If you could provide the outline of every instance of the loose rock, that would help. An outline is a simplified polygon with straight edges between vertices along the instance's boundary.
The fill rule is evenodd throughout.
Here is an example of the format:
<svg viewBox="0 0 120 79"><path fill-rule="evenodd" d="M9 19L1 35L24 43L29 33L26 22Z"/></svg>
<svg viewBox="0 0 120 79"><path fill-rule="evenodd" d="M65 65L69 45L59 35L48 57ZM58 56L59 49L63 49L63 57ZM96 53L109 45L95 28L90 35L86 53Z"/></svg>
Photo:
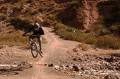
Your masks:
<svg viewBox="0 0 120 79"><path fill-rule="evenodd" d="M106 76L105 75L104 79L119 79L119 77L115 75L110 74Z"/></svg>

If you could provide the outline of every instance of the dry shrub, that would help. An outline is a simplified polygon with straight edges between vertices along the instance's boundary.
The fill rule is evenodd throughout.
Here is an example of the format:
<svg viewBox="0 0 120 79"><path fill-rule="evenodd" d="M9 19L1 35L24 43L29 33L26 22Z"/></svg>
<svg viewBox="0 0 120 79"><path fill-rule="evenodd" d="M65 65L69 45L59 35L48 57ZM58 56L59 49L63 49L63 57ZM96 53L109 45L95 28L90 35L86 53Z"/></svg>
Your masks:
<svg viewBox="0 0 120 79"><path fill-rule="evenodd" d="M72 40L84 43L96 45L95 46L100 48L104 48L107 49L105 48L119 49L120 47L120 39L114 36L110 35L104 35L96 37L96 35L95 34L91 32L92 33L84 33L82 32L78 29L71 27L68 26L61 23L58 23L55 27L55 32L63 38L67 40Z"/></svg>
<svg viewBox="0 0 120 79"><path fill-rule="evenodd" d="M27 44L27 39L23 37L20 33L14 32L15 33L7 34L0 34L0 44L3 45L7 45L11 46L18 45L23 45Z"/></svg>
<svg viewBox="0 0 120 79"><path fill-rule="evenodd" d="M94 44L98 47L103 48L108 48L119 49L120 47L120 39L116 38L118 37L110 36L103 36L105 37L101 37L97 38L97 42Z"/></svg>
<svg viewBox="0 0 120 79"><path fill-rule="evenodd" d="M82 42L89 44L91 44L95 43L96 40L94 35L91 33L84 33L82 32L78 29L64 25L65 24L58 23L55 28L55 32L63 38L67 40L72 40Z"/></svg>

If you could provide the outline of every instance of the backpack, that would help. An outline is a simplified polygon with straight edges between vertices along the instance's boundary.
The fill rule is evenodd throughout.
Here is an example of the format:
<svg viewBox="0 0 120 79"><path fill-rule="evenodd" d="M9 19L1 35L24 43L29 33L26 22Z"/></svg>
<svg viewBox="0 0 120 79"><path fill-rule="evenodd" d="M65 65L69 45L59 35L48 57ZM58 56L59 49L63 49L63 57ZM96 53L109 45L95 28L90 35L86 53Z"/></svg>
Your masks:
<svg viewBox="0 0 120 79"><path fill-rule="evenodd" d="M39 33L40 35L44 35L44 32L42 28L39 28Z"/></svg>

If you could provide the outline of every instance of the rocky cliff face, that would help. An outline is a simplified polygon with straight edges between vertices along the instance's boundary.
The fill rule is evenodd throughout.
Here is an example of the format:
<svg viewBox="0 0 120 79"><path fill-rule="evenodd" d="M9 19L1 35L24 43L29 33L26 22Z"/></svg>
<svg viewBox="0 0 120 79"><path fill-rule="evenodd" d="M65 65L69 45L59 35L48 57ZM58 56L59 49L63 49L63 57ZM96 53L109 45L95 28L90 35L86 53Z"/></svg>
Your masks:
<svg viewBox="0 0 120 79"><path fill-rule="evenodd" d="M18 1L19 0L0 0L0 4L7 3L14 3Z"/></svg>
<svg viewBox="0 0 120 79"><path fill-rule="evenodd" d="M61 20L64 24L79 28L80 29L90 31L88 30L92 30L90 29L95 27L92 26L97 22L99 17L101 16L106 17L113 17L110 15L116 15L116 11L113 13L111 12L116 9L119 10L119 3L120 1L118 0L113 0L115 1L112 0L110 1L106 0L36 0L32 1L28 0L21 0L22 4L19 5L21 6L16 5L12 8L15 15L16 14L20 14L20 13L26 16L28 15L33 16L40 13L47 14L57 14L57 18ZM2 0L0 1L1 5L3 3L10 3L21 2L18 0ZM3 6L1 7L0 5L0 12L5 13L6 10L9 10L7 6ZM117 14L118 15L119 15L119 11ZM17 13L14 12L18 11L17 12ZM46 17L48 16L46 15L45 15ZM110 2L112 1L113 1L114 2ZM102 7L104 8L101 8ZM118 20L119 22L119 19Z"/></svg>
<svg viewBox="0 0 120 79"><path fill-rule="evenodd" d="M69 6L64 10L65 11L60 14L64 16L60 16L64 19L62 19L65 24L65 22L66 20L68 25L69 24L73 26L77 26L75 27L86 30L89 30L93 27L91 27L93 23L94 25L95 21L96 23L99 16L98 6L97 8L97 6L99 2L106 1L104 0L76 0L76 4L75 4L71 6L73 7ZM71 3L73 3L72 1ZM69 21L70 19L70 23Z"/></svg>
<svg viewBox="0 0 120 79"><path fill-rule="evenodd" d="M97 7L96 6L99 1L100 0L85 0L81 1L81 3L82 5L78 8L77 13L77 19L79 23L81 23L82 26L78 26L81 27L84 29L89 30L91 25L97 21L99 15L97 9ZM81 21L82 19L82 23ZM82 18L81 19L81 17L82 17Z"/></svg>
<svg viewBox="0 0 120 79"><path fill-rule="evenodd" d="M102 16L104 20L104 22L107 22L105 21L110 22L106 24L110 24L115 21L116 23L116 21L120 21L118 17L117 19L118 16L119 18L120 14L119 15L120 12L118 12L120 10L119 6L120 7L119 5L120 1L118 0L72 0L74 1L69 0L69 1L64 0L60 1L62 0L57 0L57 2L65 4L65 2L67 6L63 9L62 13L61 11L59 16L62 18L60 18L64 24L65 24L76 27L82 29L86 30L87 31L92 30L90 29L94 28L93 25L98 22L98 19ZM116 18L116 19L113 17L117 16Z"/></svg>

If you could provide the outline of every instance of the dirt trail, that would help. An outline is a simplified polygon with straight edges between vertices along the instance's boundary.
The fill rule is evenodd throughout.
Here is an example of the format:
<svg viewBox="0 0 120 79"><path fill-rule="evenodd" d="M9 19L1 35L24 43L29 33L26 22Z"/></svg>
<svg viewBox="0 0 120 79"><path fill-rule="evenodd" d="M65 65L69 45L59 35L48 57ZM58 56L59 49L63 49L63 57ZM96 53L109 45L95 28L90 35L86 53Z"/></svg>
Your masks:
<svg viewBox="0 0 120 79"><path fill-rule="evenodd" d="M40 56L36 58L32 58L32 54L31 56L30 50L16 47L5 47L2 49L0 49L0 66L2 62L3 63L6 63L6 60L8 63L17 62L26 62L31 64L32 66L32 68L30 68L25 66L25 69L18 71L14 71L7 73L9 74L1 75L1 69L0 72L0 79L103 79L103 77L107 74L113 73L118 75L119 77L120 75L120 70L118 70L120 67L120 50L109 50L97 49L92 47L88 45L82 44L82 48L81 45L79 48L78 43L80 46L80 43L73 41L63 40L59 38L60 37L56 35L51 31L54 31L50 28L45 27L44 29L45 31L45 35L42 37L47 40L46 41L46 42L42 44L42 49L44 54L42 58ZM19 74L13 74L17 72ZM76 46L78 46L77 50L76 47ZM75 49L75 50L72 49L76 48ZM66 69L63 68L67 67L66 68ZM77 68L78 71L76 71ZM44 39L43 41L45 41ZM85 47L85 51L84 49ZM87 47L87 51L86 49ZM71 69L72 67L72 71ZM74 69L75 67L76 69ZM51 66L53 67L50 67ZM61 68L63 69L60 69Z"/></svg>
<svg viewBox="0 0 120 79"><path fill-rule="evenodd" d="M40 58L40 57L36 59L31 58L31 54L29 50L20 50L22 49L18 50L20 51L16 50L17 51L13 50L18 53L14 53L16 54L19 53L20 55L21 51L23 55L20 56L26 56L25 59L26 57L31 60L27 63L31 63L33 66L32 68L24 70L24 71L18 73L20 74L16 75L0 75L0 79L73 79L69 77L64 75L65 74L62 74L58 72L52 71L53 70L49 68L44 65L45 64L60 64L62 63L58 61L63 61L63 63L65 59L66 61L65 56L68 54L65 54L65 52L74 47L77 43L75 42L65 41L61 40L58 36L51 32L52 30L49 28L44 28L45 32L45 36L44 37L47 41L48 42L42 45L44 54L43 58ZM69 44L71 45L66 45ZM30 56L29 58L28 56L29 56ZM32 61L33 60L35 61Z"/></svg>
<svg viewBox="0 0 120 79"><path fill-rule="evenodd" d="M47 28L44 29L46 33L45 38L47 39L48 43L48 45L47 43L45 47L43 44L45 55L44 53L44 57L34 64L35 66L36 72L35 72L36 74L33 79L38 79L36 78L45 79L67 79L67 76L62 76L64 75L59 76L61 75L59 74L52 73L52 71L43 67L39 66L45 64L52 64L50 63L55 64L60 64L59 60L63 58L64 58L65 53L68 49L69 47L66 46L65 48L65 40L63 43L63 39L62 41L58 36L51 32L49 31L53 31L51 29ZM73 45L71 44L72 46L70 48L75 45L76 45L73 41ZM70 79L69 76L68 79Z"/></svg>

